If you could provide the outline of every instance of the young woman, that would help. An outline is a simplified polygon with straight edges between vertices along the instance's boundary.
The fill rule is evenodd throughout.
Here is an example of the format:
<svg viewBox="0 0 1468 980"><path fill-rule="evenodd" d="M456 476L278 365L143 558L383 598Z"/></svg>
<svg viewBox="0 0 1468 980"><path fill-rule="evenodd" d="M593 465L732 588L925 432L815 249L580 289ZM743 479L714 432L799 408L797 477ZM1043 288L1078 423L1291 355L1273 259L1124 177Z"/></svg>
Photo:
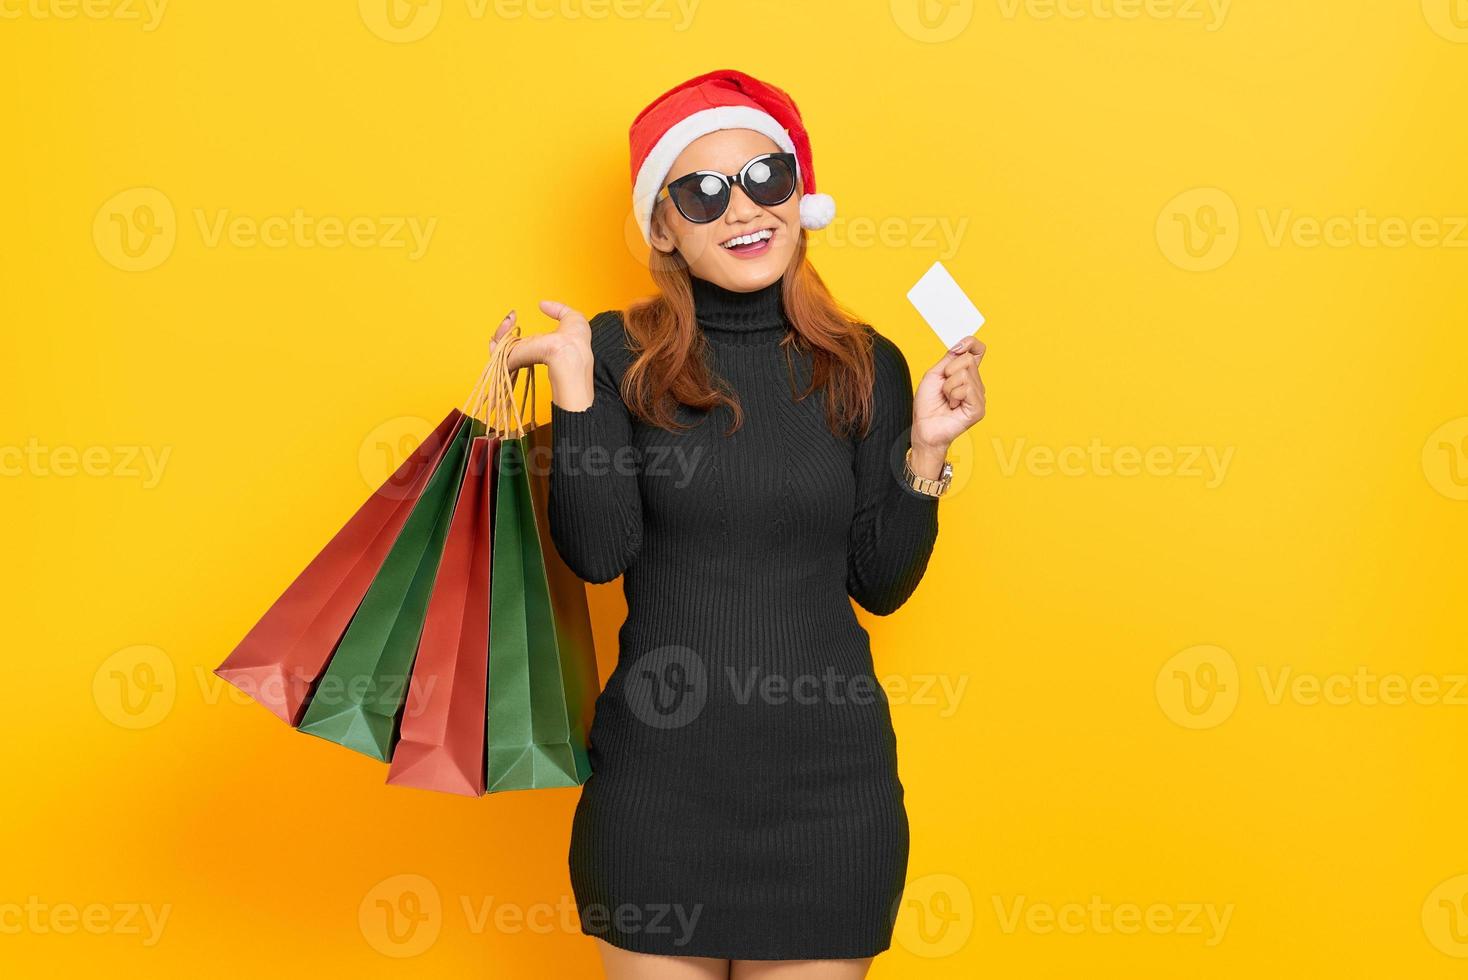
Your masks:
<svg viewBox="0 0 1468 980"><path fill-rule="evenodd" d="M906 871L909 839L888 704L875 678L868 634L855 617L850 598L877 616L894 612L917 587L934 545L948 446L984 414L980 342L970 337L941 357L914 389L905 357L893 342L841 311L806 258L805 229L827 225L835 206L815 189L809 142L796 106L785 93L739 72L720 71L689 80L657 99L631 126L634 206L651 249L650 269L660 295L590 321L562 303L541 303L555 331L518 339L509 316L495 338L511 337L510 368L547 364L552 390L551 529L558 552L582 579L602 583L623 574L627 608L617 664L598 700L589 739L593 770L575 814L570 851L571 876L584 932L597 937L608 977L665 980L680 978L859 978L889 942Z"/></svg>

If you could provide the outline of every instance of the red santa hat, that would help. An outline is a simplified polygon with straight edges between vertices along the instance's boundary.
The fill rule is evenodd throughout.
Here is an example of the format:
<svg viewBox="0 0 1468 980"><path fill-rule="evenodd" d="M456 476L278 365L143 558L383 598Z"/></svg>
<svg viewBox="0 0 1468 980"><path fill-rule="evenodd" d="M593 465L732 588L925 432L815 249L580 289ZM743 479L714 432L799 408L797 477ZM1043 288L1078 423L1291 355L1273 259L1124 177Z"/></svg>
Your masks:
<svg viewBox="0 0 1468 980"><path fill-rule="evenodd" d="M736 70L720 70L691 78L658 97L634 119L629 133L634 209L644 239L650 241L651 217L656 199L676 158L696 139L722 129L749 129L767 136L785 151L795 155L803 192L799 205L802 227L813 230L826 227L835 216L835 202L829 195L817 194L809 138L794 100L784 91Z"/></svg>

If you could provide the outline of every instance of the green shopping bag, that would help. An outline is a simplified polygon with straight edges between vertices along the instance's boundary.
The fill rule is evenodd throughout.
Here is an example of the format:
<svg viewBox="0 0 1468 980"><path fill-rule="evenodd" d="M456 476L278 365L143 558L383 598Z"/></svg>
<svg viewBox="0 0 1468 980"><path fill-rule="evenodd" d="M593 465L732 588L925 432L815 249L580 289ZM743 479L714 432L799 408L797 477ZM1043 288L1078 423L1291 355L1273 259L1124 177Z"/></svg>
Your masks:
<svg viewBox="0 0 1468 980"><path fill-rule="evenodd" d="M497 410L501 434L493 531L486 735L487 792L573 786L583 784L591 773L586 741L599 682L584 583L563 563L550 537L548 519L549 469L552 443L550 425L524 425L521 412L514 411L513 378L501 373ZM534 411L534 369L532 365L525 398ZM511 334L501 342L505 356L518 338Z"/></svg>
<svg viewBox="0 0 1468 980"><path fill-rule="evenodd" d="M485 432L485 424L468 414L461 422L346 630L312 697L298 728L382 761L389 761L397 735L399 719L427 609L467 461L470 439Z"/></svg>

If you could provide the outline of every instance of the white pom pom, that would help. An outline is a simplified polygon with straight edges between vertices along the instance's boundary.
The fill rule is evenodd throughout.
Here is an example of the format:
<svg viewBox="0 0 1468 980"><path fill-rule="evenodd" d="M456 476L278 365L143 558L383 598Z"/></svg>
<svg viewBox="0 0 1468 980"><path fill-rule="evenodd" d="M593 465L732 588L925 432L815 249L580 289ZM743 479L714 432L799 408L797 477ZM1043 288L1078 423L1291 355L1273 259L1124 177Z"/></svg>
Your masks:
<svg viewBox="0 0 1468 980"><path fill-rule="evenodd" d="M813 230L819 230L829 225L835 216L835 201L829 194L804 194L799 203L799 209L802 228Z"/></svg>

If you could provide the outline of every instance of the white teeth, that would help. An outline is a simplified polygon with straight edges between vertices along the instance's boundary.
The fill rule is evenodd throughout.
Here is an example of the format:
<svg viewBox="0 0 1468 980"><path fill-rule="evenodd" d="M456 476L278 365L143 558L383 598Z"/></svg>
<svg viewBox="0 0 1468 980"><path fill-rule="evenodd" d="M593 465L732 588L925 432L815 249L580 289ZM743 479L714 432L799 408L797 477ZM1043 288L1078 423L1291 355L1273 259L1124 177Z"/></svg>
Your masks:
<svg viewBox="0 0 1468 980"><path fill-rule="evenodd" d="M766 229L747 235L734 238L722 243L722 247L727 248L731 248L736 246L750 244L761 241L767 240L773 237L773 233L770 229Z"/></svg>

